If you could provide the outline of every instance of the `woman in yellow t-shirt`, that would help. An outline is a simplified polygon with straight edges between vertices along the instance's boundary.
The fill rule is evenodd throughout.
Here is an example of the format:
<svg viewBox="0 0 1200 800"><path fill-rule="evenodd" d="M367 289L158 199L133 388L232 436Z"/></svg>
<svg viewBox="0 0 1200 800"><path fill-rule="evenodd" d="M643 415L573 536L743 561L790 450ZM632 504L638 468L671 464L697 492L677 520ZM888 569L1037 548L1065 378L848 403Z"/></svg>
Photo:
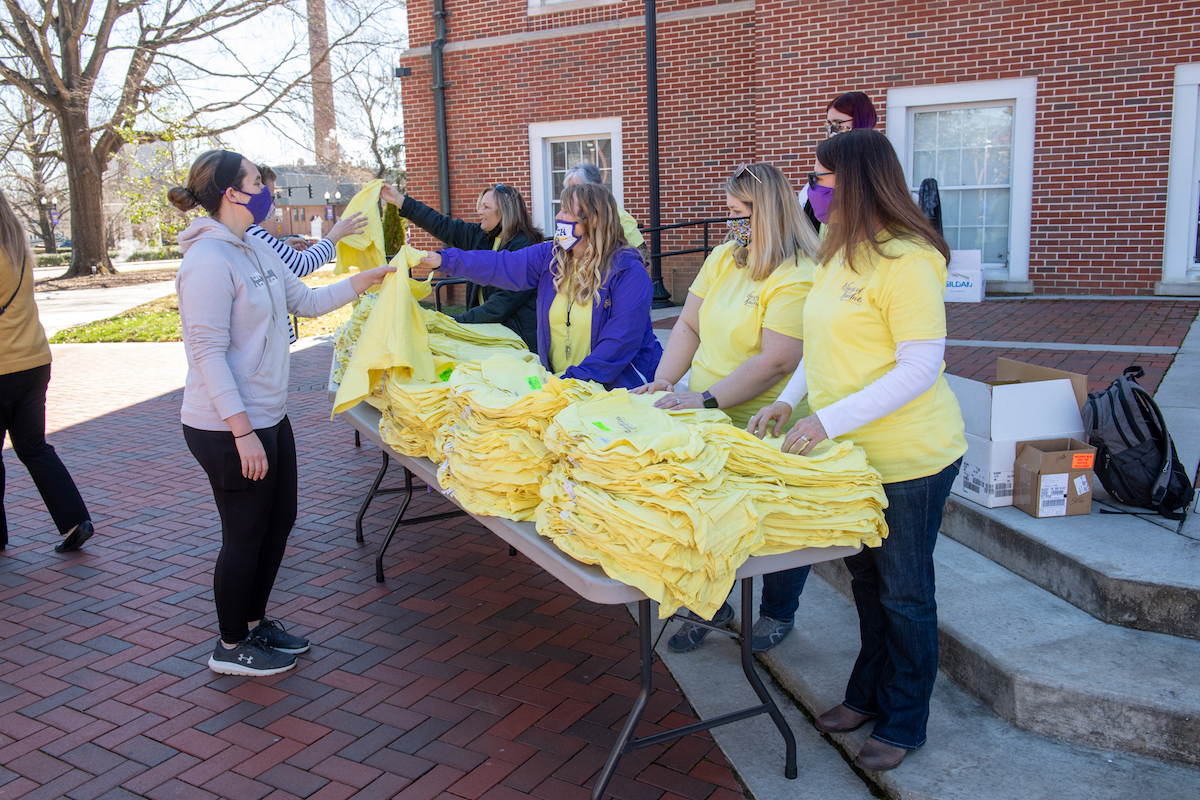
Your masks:
<svg viewBox="0 0 1200 800"><path fill-rule="evenodd" d="M803 308L812 280L817 237L801 210L794 190L780 170L768 164L742 165L724 185L730 218L728 240L711 253L692 286L653 380L634 392L669 391L654 405L669 409L710 407L723 409L737 426L744 427L756 410L776 399L802 357ZM777 645L792 628L808 566L766 576L759 619L754 628L754 650L763 651ZM667 644L679 653L698 648L710 629L686 622ZM716 614L714 623L732 619L733 610L726 602ZM690 368L689 391L675 391L675 385Z"/></svg>
<svg viewBox="0 0 1200 800"><path fill-rule="evenodd" d="M937 671L938 635L932 555L946 499L967 447L959 405L942 374L946 332L944 298L948 246L911 199L897 155L884 135L868 129L847 132L820 143L812 181L834 188L828 224L818 255L819 266L804 309L805 359L779 400L751 419L750 430L761 435L773 425L776 432L805 392L814 413L797 422L784 440L784 451L805 454L826 438L846 438L863 447L872 466L880 472L889 504L884 514L890 533L881 545L846 559L860 621L861 650L847 685L844 703L820 715L816 726L827 733L852 731L874 719L874 730L855 760L858 767L876 772L893 768L925 741L930 698Z"/></svg>

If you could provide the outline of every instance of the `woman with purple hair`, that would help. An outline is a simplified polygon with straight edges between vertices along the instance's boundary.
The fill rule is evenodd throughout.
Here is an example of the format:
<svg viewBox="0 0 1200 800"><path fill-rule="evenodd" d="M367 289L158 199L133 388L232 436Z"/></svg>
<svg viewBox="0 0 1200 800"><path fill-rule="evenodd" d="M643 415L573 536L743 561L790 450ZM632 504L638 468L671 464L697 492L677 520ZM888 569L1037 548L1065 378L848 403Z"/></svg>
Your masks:
<svg viewBox="0 0 1200 800"><path fill-rule="evenodd" d="M825 106L826 118L822 126L829 138L853 129L874 128L878 119L876 111L868 95L858 91L851 91L840 94ZM809 193L809 187L805 186L801 191L799 198L807 217L819 234L821 229L823 213L814 209L813 197ZM818 199L818 206L822 202Z"/></svg>

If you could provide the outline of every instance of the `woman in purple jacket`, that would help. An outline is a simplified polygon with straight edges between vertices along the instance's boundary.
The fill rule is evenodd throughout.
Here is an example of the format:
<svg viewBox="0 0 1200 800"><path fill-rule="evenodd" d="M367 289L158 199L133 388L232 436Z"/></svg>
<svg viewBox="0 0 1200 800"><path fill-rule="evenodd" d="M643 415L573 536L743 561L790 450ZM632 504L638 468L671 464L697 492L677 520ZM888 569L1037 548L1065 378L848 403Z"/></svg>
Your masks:
<svg viewBox="0 0 1200 800"><path fill-rule="evenodd" d="M652 330L650 315L652 285L637 250L628 245L622 231L618 207L612 194L603 185L583 184L564 188L553 241L511 252L465 251L450 247L424 259L426 266L482 284L515 291L537 288L538 352L544 368L567 378L595 381L609 388L634 388L652 380L663 350Z"/></svg>

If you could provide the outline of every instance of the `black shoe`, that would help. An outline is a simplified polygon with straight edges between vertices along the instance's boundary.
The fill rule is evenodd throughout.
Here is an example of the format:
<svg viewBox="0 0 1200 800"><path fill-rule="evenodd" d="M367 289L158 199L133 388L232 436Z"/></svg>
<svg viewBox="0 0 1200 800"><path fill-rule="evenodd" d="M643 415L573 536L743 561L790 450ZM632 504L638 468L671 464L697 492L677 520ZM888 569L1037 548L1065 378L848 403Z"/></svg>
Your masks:
<svg viewBox="0 0 1200 800"><path fill-rule="evenodd" d="M699 647L712 629L686 621L681 627L668 641L668 646L672 651L681 653L690 651ZM724 603L713 617L711 623L715 625L724 625L733 619L734 611L728 603ZM693 619L700 619L691 612L687 614Z"/></svg>
<svg viewBox="0 0 1200 800"><path fill-rule="evenodd" d="M56 545L54 551L62 553L77 551L94 533L94 528L91 520L84 520L71 531L60 544Z"/></svg>
<svg viewBox="0 0 1200 800"><path fill-rule="evenodd" d="M252 635L228 650L219 639L207 664L211 670L221 674L243 676L266 676L284 672L294 667L297 659L294 654L285 653L271 647L259 637Z"/></svg>
<svg viewBox="0 0 1200 800"><path fill-rule="evenodd" d="M306 652L310 647L310 642L305 638L288 633L280 621L268 619L264 617L259 625L251 631L251 637L257 637L274 649L284 653L295 654Z"/></svg>

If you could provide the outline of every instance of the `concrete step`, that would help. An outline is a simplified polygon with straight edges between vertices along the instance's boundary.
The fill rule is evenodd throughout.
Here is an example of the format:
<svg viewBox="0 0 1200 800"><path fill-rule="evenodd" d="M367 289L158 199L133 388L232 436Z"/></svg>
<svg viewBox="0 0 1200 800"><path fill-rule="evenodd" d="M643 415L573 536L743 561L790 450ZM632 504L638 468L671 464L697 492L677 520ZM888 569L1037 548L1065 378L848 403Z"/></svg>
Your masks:
<svg viewBox="0 0 1200 800"><path fill-rule="evenodd" d="M1200 640L1200 542L1137 516L1100 514L1101 504L1094 504L1091 515L1037 520L1012 507L991 510L953 495L947 503L942 533L1102 621L1115 625Z"/></svg>
<svg viewBox="0 0 1200 800"><path fill-rule="evenodd" d="M1107 625L956 542L943 537L935 551L942 670L1008 722L1018 728L1085 744L1200 766L1200 684L1195 680L1200 659L1200 641ZM820 574L849 599L849 575L841 561L819 566Z"/></svg>
<svg viewBox="0 0 1200 800"><path fill-rule="evenodd" d="M1140 797L1161 800L1194 800L1200 793L1200 769L1064 740L1015 728L942 673L933 694L927 744L892 772L866 774L891 798L909 800L1129 800ZM852 602L815 574L804 591L795 630L780 646L760 656L762 664L812 717L839 703L858 649L857 616ZM939 558L939 595L948 606L958 606L957 590L947 588L963 579L953 559ZM870 724L856 732L827 737L851 759L870 733ZM995 626L1001 613L1012 616L1022 598L1014 598L1012 603L988 604L976 611L985 628ZM1105 660L1102 641L1081 656L1084 665ZM725 644L713 641L697 651L667 661L674 674L676 661ZM693 688L715 695L712 685L680 683L691 700ZM1097 623L1063 602L1065 612ZM736 652L728 645L729 667L736 670ZM1028 623L1011 621L1019 631L1028 629ZM735 768L742 772L738 757L729 757ZM1184 681L1180 675L1179 689L1195 681ZM798 788L792 797L808 796ZM764 728L762 743L771 743ZM1148 635L1122 630L1133 637ZM1066 670L1077 674L1085 667ZM801 759L801 780L806 777ZM1181 674L1189 663L1181 662Z"/></svg>

